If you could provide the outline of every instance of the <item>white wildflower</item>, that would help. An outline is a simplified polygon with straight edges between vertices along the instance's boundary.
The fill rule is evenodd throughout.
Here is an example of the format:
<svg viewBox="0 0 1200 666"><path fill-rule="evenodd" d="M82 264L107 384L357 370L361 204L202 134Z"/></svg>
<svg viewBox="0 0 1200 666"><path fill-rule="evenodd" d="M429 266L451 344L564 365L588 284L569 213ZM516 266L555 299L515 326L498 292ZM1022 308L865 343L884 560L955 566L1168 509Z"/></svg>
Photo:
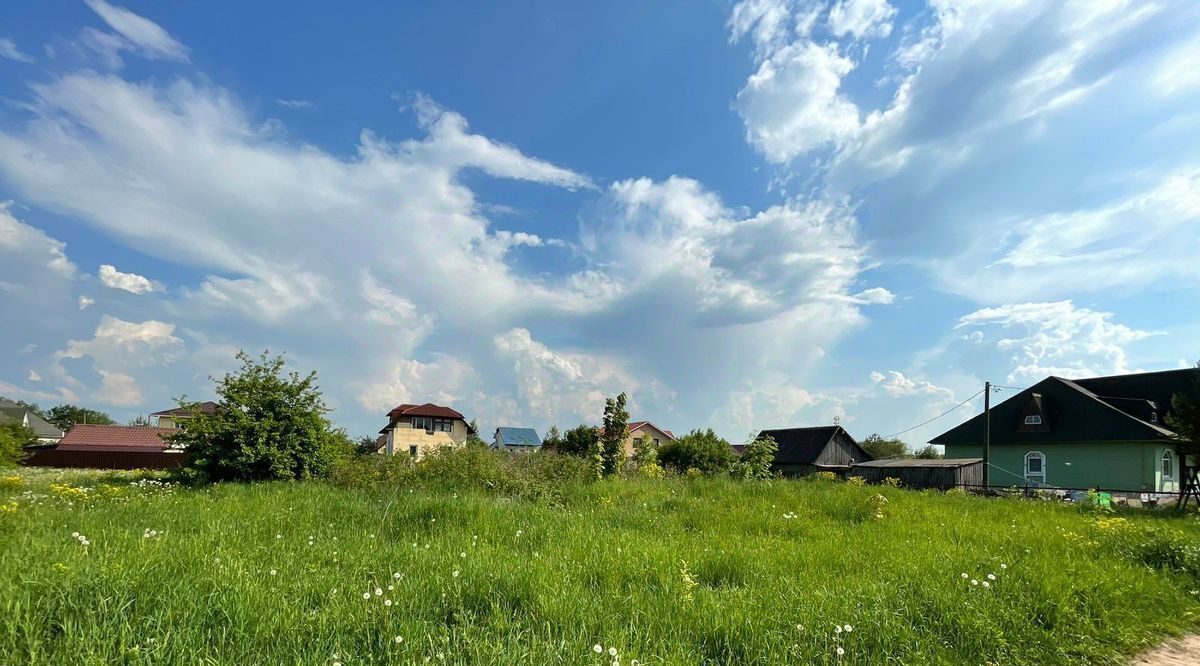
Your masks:
<svg viewBox="0 0 1200 666"><path fill-rule="evenodd" d="M844 648L840 646L836 647L836 652L839 657L844 655Z"/></svg>
<svg viewBox="0 0 1200 666"><path fill-rule="evenodd" d="M596 654L600 654L603 652L603 648L601 645L597 644L593 646L593 650Z"/></svg>
<svg viewBox="0 0 1200 666"><path fill-rule="evenodd" d="M846 632L852 632L853 628L850 624L847 624L843 627Z"/></svg>
<svg viewBox="0 0 1200 666"><path fill-rule="evenodd" d="M377 587L374 589L374 593L376 596L380 596L383 594L383 590L381 588Z"/></svg>
<svg viewBox="0 0 1200 666"><path fill-rule="evenodd" d="M617 656L618 652L616 648L614 647L609 647L607 651L609 655L614 657Z"/></svg>
<svg viewBox="0 0 1200 666"><path fill-rule="evenodd" d="M371 596L370 592L364 592L363 595L362 595L364 599L368 599L368 601L371 597Z"/></svg>
<svg viewBox="0 0 1200 666"><path fill-rule="evenodd" d="M996 580L996 575L992 573L990 573L986 576L989 580L994 581Z"/></svg>
<svg viewBox="0 0 1200 666"><path fill-rule="evenodd" d="M398 635L394 637L394 642L398 644L402 643L404 639L403 638L403 637Z"/></svg>
<svg viewBox="0 0 1200 666"><path fill-rule="evenodd" d="M393 604L392 600L388 599L384 601L384 603L385 607L389 607Z"/></svg>
<svg viewBox="0 0 1200 666"><path fill-rule="evenodd" d="M460 573L460 571L458 570L454 570L452 574L453 577L455 578L459 577Z"/></svg>

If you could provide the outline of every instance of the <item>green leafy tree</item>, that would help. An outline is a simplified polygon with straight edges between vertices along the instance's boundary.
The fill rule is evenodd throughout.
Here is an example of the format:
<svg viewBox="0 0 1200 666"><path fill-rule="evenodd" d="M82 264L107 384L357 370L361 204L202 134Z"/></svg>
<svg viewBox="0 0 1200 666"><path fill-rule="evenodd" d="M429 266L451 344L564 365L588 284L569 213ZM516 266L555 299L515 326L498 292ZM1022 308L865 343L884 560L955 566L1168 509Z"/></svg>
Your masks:
<svg viewBox="0 0 1200 666"><path fill-rule="evenodd" d="M354 444L357 455L368 455L376 453L381 448L377 437L368 436L364 436L357 439Z"/></svg>
<svg viewBox="0 0 1200 666"><path fill-rule="evenodd" d="M748 443L732 467L734 475L740 478L748 480L757 480L768 479L773 476L772 468L778 448L777 443L767 434Z"/></svg>
<svg viewBox="0 0 1200 666"><path fill-rule="evenodd" d="M939 451L933 444L928 444L913 453L913 457L919 459L942 459L944 456L943 452Z"/></svg>
<svg viewBox="0 0 1200 666"><path fill-rule="evenodd" d="M626 395L623 391L615 398L607 398L604 411L603 430L599 437L598 458L598 470L601 475L606 476L619 472L625 458L624 446L628 431L629 414L626 408Z"/></svg>
<svg viewBox="0 0 1200 666"><path fill-rule="evenodd" d="M902 458L911 457L908 445L900 439L890 438L884 438L877 434L872 434L860 442L860 446L875 459L892 458Z"/></svg>
<svg viewBox="0 0 1200 666"><path fill-rule="evenodd" d="M140 414L136 418L132 419L127 424L131 426L136 426L145 427L150 426L150 422L148 418Z"/></svg>
<svg viewBox="0 0 1200 666"><path fill-rule="evenodd" d="M594 427L582 424L569 430L564 434L560 443L555 447L558 452L570 455L585 457L594 456L598 445L599 434Z"/></svg>
<svg viewBox="0 0 1200 666"><path fill-rule="evenodd" d="M672 441L668 441L659 447L658 457L663 465L680 473L685 473L690 469L696 469L700 473L710 475L726 473L734 460L734 452L729 443L715 434L711 428L703 431L696 429Z"/></svg>
<svg viewBox="0 0 1200 666"><path fill-rule="evenodd" d="M544 450L551 451L557 451L561 445L562 441L562 435L557 425L552 425L547 432L542 441L542 446Z"/></svg>
<svg viewBox="0 0 1200 666"><path fill-rule="evenodd" d="M187 428L169 437L174 445L184 447L190 456L183 473L193 480L204 482L234 480L303 479L322 476L345 444L351 444L343 432L334 429L325 416L328 411L316 382L316 372L303 376L295 372L284 375L284 358L264 352L256 359L242 351L237 356L242 368L215 381L219 407L210 415L186 403L181 406L194 408Z"/></svg>
<svg viewBox="0 0 1200 666"><path fill-rule="evenodd" d="M1181 498L1186 485L1188 470L1188 457L1200 455L1200 379L1190 392L1173 395L1171 409L1165 420L1166 423L1176 435L1176 447L1180 462L1180 492ZM1200 369L1200 362L1196 365Z"/></svg>
<svg viewBox="0 0 1200 666"><path fill-rule="evenodd" d="M10 467L15 465L26 456L25 447L38 444L36 433L31 429L17 421L5 420L0 422L0 467Z"/></svg>
<svg viewBox="0 0 1200 666"><path fill-rule="evenodd" d="M656 445L651 437L647 436L642 436L634 440L632 461L635 466L639 468L644 466L657 464L658 460L658 445Z"/></svg>
<svg viewBox="0 0 1200 666"><path fill-rule="evenodd" d="M63 404L51 408L46 414L46 420L60 429L65 431L77 424L113 425L117 423L106 413L70 404Z"/></svg>

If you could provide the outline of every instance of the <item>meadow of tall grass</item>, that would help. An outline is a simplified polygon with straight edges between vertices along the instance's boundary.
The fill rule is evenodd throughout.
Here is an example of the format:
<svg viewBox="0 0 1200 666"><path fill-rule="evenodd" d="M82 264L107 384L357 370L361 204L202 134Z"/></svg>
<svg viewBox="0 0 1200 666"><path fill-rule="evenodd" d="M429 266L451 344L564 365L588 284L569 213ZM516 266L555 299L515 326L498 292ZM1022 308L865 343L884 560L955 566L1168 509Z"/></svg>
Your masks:
<svg viewBox="0 0 1200 666"><path fill-rule="evenodd" d="M0 480L0 663L439 664L1052 664L1115 663L1164 637L1194 629L1200 609L1200 558L1192 545L1200 535L1197 519L1164 514L1096 515L1065 505L867 486L824 480L747 483L723 479L588 479L581 469L554 459L520 462L530 478L513 483L472 474L469 459L446 458L426 470L347 471L334 482L270 483L183 488L137 474L25 470Z"/></svg>

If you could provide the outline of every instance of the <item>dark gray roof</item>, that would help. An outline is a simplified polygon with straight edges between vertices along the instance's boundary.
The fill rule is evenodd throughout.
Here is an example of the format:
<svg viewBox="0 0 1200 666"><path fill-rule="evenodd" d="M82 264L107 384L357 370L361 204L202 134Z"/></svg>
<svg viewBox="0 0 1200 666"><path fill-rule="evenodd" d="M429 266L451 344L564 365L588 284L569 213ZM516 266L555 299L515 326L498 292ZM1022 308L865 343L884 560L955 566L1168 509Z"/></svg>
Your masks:
<svg viewBox="0 0 1200 666"><path fill-rule="evenodd" d="M982 462L982 458L933 459L907 459L891 458L855 463L854 467L893 468L951 468L964 466Z"/></svg>
<svg viewBox="0 0 1200 666"><path fill-rule="evenodd" d="M775 464L813 464L838 433L842 433L853 447L858 451L856 458L860 457L865 460L871 458L840 425L764 430L759 433L758 438L770 436L779 447L775 459Z"/></svg>
<svg viewBox="0 0 1200 666"><path fill-rule="evenodd" d="M495 441L498 446L541 446L542 442L536 430L532 428L510 427L498 427L495 434Z"/></svg>
<svg viewBox="0 0 1200 666"><path fill-rule="evenodd" d="M43 419L27 408L7 399L0 398L0 421L9 420L28 425L39 438L59 438L63 437L63 431Z"/></svg>

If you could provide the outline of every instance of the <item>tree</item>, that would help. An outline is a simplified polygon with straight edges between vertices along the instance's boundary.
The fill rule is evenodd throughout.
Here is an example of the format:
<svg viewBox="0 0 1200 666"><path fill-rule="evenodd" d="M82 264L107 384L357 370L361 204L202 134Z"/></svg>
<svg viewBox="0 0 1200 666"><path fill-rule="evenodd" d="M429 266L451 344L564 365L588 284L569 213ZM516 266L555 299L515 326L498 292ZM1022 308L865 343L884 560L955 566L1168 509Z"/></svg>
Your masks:
<svg viewBox="0 0 1200 666"><path fill-rule="evenodd" d="M117 423L106 413L69 404L61 404L50 409L46 415L46 420L60 429L65 431L77 424L113 425Z"/></svg>
<svg viewBox="0 0 1200 666"><path fill-rule="evenodd" d="M233 480L302 479L321 476L350 438L335 430L325 416L328 411L316 382L316 372L303 376L295 372L283 375L284 358L264 352L256 360L243 351L236 355L242 365L238 371L214 380L219 398L217 410L210 414L202 412L193 404L182 404L194 410L187 428L167 438L175 445L186 448L189 455L183 474L194 480L204 482Z"/></svg>
<svg viewBox="0 0 1200 666"><path fill-rule="evenodd" d="M0 421L0 467L9 467L15 465L26 456L25 447L38 444L36 433L31 429L21 423L14 420Z"/></svg>
<svg viewBox="0 0 1200 666"><path fill-rule="evenodd" d="M944 456L943 452L939 451L933 444L928 444L913 453L913 457L919 459L942 459Z"/></svg>
<svg viewBox="0 0 1200 666"><path fill-rule="evenodd" d="M136 418L132 419L128 422L128 425L133 426L137 426L146 427L150 425L150 422L148 418L140 414Z"/></svg>
<svg viewBox="0 0 1200 666"><path fill-rule="evenodd" d="M635 466L639 467L652 464L657 464L658 458L658 447L654 442L652 438L648 436L643 436L634 440L633 449L634 451L632 460Z"/></svg>
<svg viewBox="0 0 1200 666"><path fill-rule="evenodd" d="M562 440L555 447L557 451L565 454L583 457L594 456L599 436L595 428L590 426L582 424L569 430L562 436Z"/></svg>
<svg viewBox="0 0 1200 666"><path fill-rule="evenodd" d="M732 467L735 476L748 480L758 480L771 478L773 474L771 468L779 447L770 435L757 438L747 445Z"/></svg>
<svg viewBox="0 0 1200 666"><path fill-rule="evenodd" d="M542 441L542 448L551 451L557 451L562 443L562 436L557 425L552 425L545 436Z"/></svg>
<svg viewBox="0 0 1200 666"><path fill-rule="evenodd" d="M358 455L368 455L376 453L381 448L377 437L369 436L363 436L354 441L355 450Z"/></svg>
<svg viewBox="0 0 1200 666"><path fill-rule="evenodd" d="M1198 379L1191 393L1182 393L1173 395L1171 409L1165 420L1166 424L1176 433L1176 446L1180 464L1180 502L1187 487L1189 466L1187 462L1189 456L1200 455L1200 379ZM1200 368L1199 362L1196 368Z"/></svg>
<svg viewBox="0 0 1200 666"><path fill-rule="evenodd" d="M908 445L900 439L891 438L887 440L874 432L861 442L860 446L875 459L890 458L902 458L911 457Z"/></svg>
<svg viewBox="0 0 1200 666"><path fill-rule="evenodd" d="M672 441L668 441L659 447L658 456L663 465L681 473L693 468L704 474L720 474L728 471L734 458L733 449L727 441L717 436L711 428L703 431L696 429Z"/></svg>
<svg viewBox="0 0 1200 666"><path fill-rule="evenodd" d="M624 446L628 433L628 426L629 414L626 408L626 395L623 391L615 398L607 398L605 406L602 432L599 439L599 452L598 463L600 475L606 476L619 472L625 457Z"/></svg>

